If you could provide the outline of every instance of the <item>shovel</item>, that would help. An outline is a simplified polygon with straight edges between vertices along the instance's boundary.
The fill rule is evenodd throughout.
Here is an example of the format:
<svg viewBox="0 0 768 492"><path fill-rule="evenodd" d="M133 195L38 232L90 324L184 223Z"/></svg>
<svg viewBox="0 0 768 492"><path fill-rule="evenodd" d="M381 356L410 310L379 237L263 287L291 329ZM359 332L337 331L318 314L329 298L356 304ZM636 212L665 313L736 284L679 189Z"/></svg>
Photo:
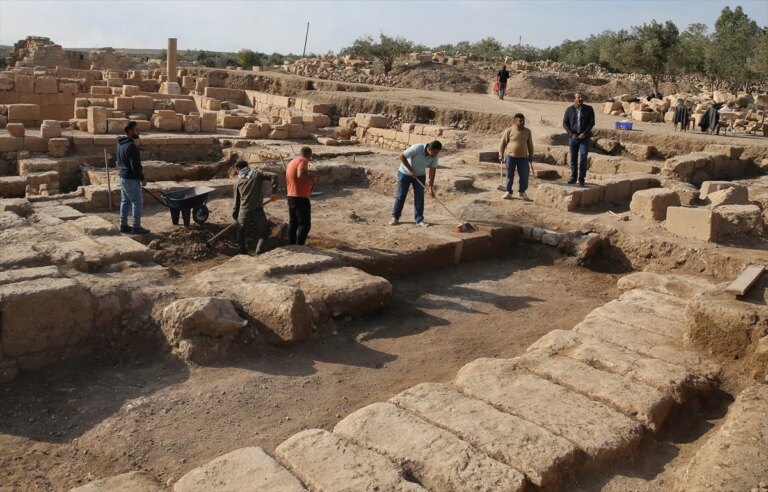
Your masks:
<svg viewBox="0 0 768 492"><path fill-rule="evenodd" d="M218 233L215 235L205 243L207 247L211 248L214 242L220 237L234 226L238 224L235 220ZM263 202L262 206L264 206L272 201L271 199L268 199Z"/></svg>

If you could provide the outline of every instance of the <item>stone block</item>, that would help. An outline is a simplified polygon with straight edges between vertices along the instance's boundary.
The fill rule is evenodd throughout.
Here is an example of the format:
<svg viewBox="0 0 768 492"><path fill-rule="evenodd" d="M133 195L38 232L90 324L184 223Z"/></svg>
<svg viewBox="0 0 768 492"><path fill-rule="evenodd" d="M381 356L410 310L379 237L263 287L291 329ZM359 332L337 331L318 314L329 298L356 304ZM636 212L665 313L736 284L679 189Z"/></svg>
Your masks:
<svg viewBox="0 0 768 492"><path fill-rule="evenodd" d="M70 221L70 224L77 229L81 233L93 236L111 235L118 234L119 230L115 225L104 219L95 215L86 215Z"/></svg>
<svg viewBox="0 0 768 492"><path fill-rule="evenodd" d="M0 197L5 198L23 198L25 194L26 181L24 177L18 176L4 176L0 178Z"/></svg>
<svg viewBox="0 0 768 492"><path fill-rule="evenodd" d="M623 143L624 153L629 155L634 159L641 161L649 159L656 153L656 149L654 146L642 144L630 143Z"/></svg>
<svg viewBox="0 0 768 492"><path fill-rule="evenodd" d="M387 116L374 114L358 113L355 117L355 123L359 126L367 128L387 128L389 125L389 119Z"/></svg>
<svg viewBox="0 0 768 492"><path fill-rule="evenodd" d="M15 152L23 149L24 138L20 137L14 137L10 136L0 135L0 152Z"/></svg>
<svg viewBox="0 0 768 492"><path fill-rule="evenodd" d="M151 130L151 122L147 120L138 120L140 121L136 121L137 125L137 129L138 128L140 132L147 132Z"/></svg>
<svg viewBox="0 0 768 492"><path fill-rule="evenodd" d="M738 185L740 186L729 187L713 192L708 193L706 200L708 206L714 209L726 205L747 205L750 203L748 197L748 191L746 187Z"/></svg>
<svg viewBox="0 0 768 492"><path fill-rule="evenodd" d="M140 87L135 85L123 85L122 90L122 95L126 97L130 97L139 95L140 91Z"/></svg>
<svg viewBox="0 0 768 492"><path fill-rule="evenodd" d="M393 461L403 463L422 485L430 490L491 490L522 491L525 486L525 476L518 471L487 456L453 434L430 424L389 403L374 403L349 415L335 426L334 433L388 457Z"/></svg>
<svg viewBox="0 0 768 492"><path fill-rule="evenodd" d="M107 108L91 106L87 108L87 124L89 133L94 134L107 134L108 126L107 120L111 114L111 111Z"/></svg>
<svg viewBox="0 0 768 492"><path fill-rule="evenodd" d="M52 77L44 76L46 77L36 77L34 87L34 92L38 94L54 94L58 93L58 84L56 78Z"/></svg>
<svg viewBox="0 0 768 492"><path fill-rule="evenodd" d="M122 111L130 111L134 109L133 102L133 98L125 96L118 96L113 99L114 105L114 109Z"/></svg>
<svg viewBox="0 0 768 492"><path fill-rule="evenodd" d="M663 116L659 113L647 111L633 110L631 114L632 119L643 122L660 122Z"/></svg>
<svg viewBox="0 0 768 492"><path fill-rule="evenodd" d="M215 111L221 110L221 102L220 100L208 97L204 97L202 100L202 109L208 110Z"/></svg>
<svg viewBox="0 0 768 492"><path fill-rule="evenodd" d="M8 110L7 118L9 123L20 122L26 124L33 124L41 120L40 112L40 108L38 104L10 104L7 106Z"/></svg>
<svg viewBox="0 0 768 492"><path fill-rule="evenodd" d="M133 110L140 110L145 111L154 110L154 100L149 96L141 96L137 95L132 97Z"/></svg>
<svg viewBox="0 0 768 492"><path fill-rule="evenodd" d="M182 126L182 119L175 116L170 118L160 117L153 117L153 128L163 131L177 131L181 130Z"/></svg>
<svg viewBox="0 0 768 492"><path fill-rule="evenodd" d="M193 492L206 491L213 492L240 491L269 492L273 491L288 492L306 492L300 481L260 447L248 447L233 451L217 458L212 461L189 472L176 482L173 488L173 492Z"/></svg>
<svg viewBox="0 0 768 492"><path fill-rule="evenodd" d="M113 135L123 135L125 132L125 127L130 120L126 118L107 118L107 133Z"/></svg>
<svg viewBox="0 0 768 492"><path fill-rule="evenodd" d="M201 119L200 124L200 131L207 133L216 133L217 127L217 114L210 112L205 112L200 115Z"/></svg>
<svg viewBox="0 0 768 492"><path fill-rule="evenodd" d="M288 130L280 130L276 129L271 131L268 136L271 139L281 139L283 140L288 138Z"/></svg>
<svg viewBox="0 0 768 492"><path fill-rule="evenodd" d="M15 91L19 93L34 93L35 78L32 76L16 74L15 77Z"/></svg>
<svg viewBox="0 0 768 492"><path fill-rule="evenodd" d="M330 117L324 114L313 114L313 122L316 127L319 128L327 127L331 125Z"/></svg>
<svg viewBox="0 0 768 492"><path fill-rule="evenodd" d="M632 195L631 188L632 183L630 179L622 178L617 176L613 178L601 180L597 183L604 188L603 197L603 201L606 203L618 203L628 201Z"/></svg>
<svg viewBox="0 0 768 492"><path fill-rule="evenodd" d="M210 80L206 77L198 77L195 82L195 90L199 93L203 93L208 86Z"/></svg>
<svg viewBox="0 0 768 492"><path fill-rule="evenodd" d="M697 153L674 157L665 161L661 169L661 174L667 177L677 178L680 181L697 184L708 179L700 179L701 174L711 175L713 170L713 163L711 154ZM701 172L697 176L697 170Z"/></svg>
<svg viewBox="0 0 768 492"><path fill-rule="evenodd" d="M62 130L61 126L57 120L44 120L40 128L40 136L43 138L59 138L62 134Z"/></svg>
<svg viewBox="0 0 768 492"><path fill-rule="evenodd" d="M719 238L739 238L748 235L758 237L762 236L764 224L763 225L762 211L758 205L726 205L718 206L713 212L718 224L717 229Z"/></svg>
<svg viewBox="0 0 768 492"><path fill-rule="evenodd" d="M25 128L24 124L20 123L6 123L6 129L11 137L25 137Z"/></svg>
<svg viewBox="0 0 768 492"><path fill-rule="evenodd" d="M65 138L52 138L48 140L48 152L51 157L65 157L69 148L69 139Z"/></svg>
<svg viewBox="0 0 768 492"><path fill-rule="evenodd" d="M32 214L33 209L31 203L25 198L6 198L4 199L0 199L0 212L11 212L22 217L27 217Z"/></svg>
<svg viewBox="0 0 768 492"><path fill-rule="evenodd" d="M189 133L196 133L200 131L200 116L196 115L184 115L182 119L183 119L183 128L184 132Z"/></svg>
<svg viewBox="0 0 768 492"><path fill-rule="evenodd" d="M615 111L618 111L623 112L623 106L621 102L605 102L604 105L603 110L603 114L608 115Z"/></svg>
<svg viewBox="0 0 768 492"><path fill-rule="evenodd" d="M630 206L631 211L648 219L656 221L662 221L666 219L668 207L675 207L680 206L680 200L678 195L674 191L663 188L653 188L639 191L633 194Z"/></svg>
<svg viewBox="0 0 768 492"><path fill-rule="evenodd" d="M719 222L710 209L706 208L680 207L667 207L666 229L670 232L679 236L689 238L705 241L715 241L718 236L718 230Z"/></svg>
<svg viewBox="0 0 768 492"><path fill-rule="evenodd" d="M106 86L97 86L95 85L90 87L90 93L94 95L107 95L112 93L111 88Z"/></svg>
<svg viewBox="0 0 768 492"><path fill-rule="evenodd" d="M192 112L196 111L196 106L194 100L188 99L172 99L171 101L176 112L181 114L188 115Z"/></svg>
<svg viewBox="0 0 768 492"><path fill-rule="evenodd" d="M738 188L738 196L742 196L746 200L748 196L748 191L746 187L742 185L728 181L705 181L701 183L700 192L700 197L703 201L708 198L709 194L720 191L727 188Z"/></svg>
<svg viewBox="0 0 768 492"><path fill-rule="evenodd" d="M726 156L729 160L739 160L745 148L741 147L728 145L714 144L709 144L705 147L704 151L722 155Z"/></svg>
<svg viewBox="0 0 768 492"><path fill-rule="evenodd" d="M575 210L581 206L580 195L576 193L576 187L551 183L541 184L537 187L535 198L535 204L556 209L568 211Z"/></svg>
<svg viewBox="0 0 768 492"><path fill-rule="evenodd" d="M220 112L218 120L218 126L229 129L240 129L245 125L246 121L245 117L241 116L224 114ZM286 133L286 137L282 138L287 138L287 130Z"/></svg>
<svg viewBox="0 0 768 492"><path fill-rule="evenodd" d="M74 115L76 119L87 119L87 108L83 107L76 107L75 110Z"/></svg>

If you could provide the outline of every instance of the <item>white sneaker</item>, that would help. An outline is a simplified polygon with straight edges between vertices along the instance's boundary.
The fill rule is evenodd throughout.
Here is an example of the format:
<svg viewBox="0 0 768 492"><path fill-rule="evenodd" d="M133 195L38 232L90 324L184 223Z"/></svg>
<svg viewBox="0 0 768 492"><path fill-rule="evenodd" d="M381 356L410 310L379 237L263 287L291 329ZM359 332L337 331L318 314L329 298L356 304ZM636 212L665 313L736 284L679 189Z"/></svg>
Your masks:
<svg viewBox="0 0 768 492"><path fill-rule="evenodd" d="M416 224L419 226L425 228L429 227L429 224L424 221L421 221Z"/></svg>
<svg viewBox="0 0 768 492"><path fill-rule="evenodd" d="M524 200L530 200L525 192L520 192L519 195L520 198Z"/></svg>
<svg viewBox="0 0 768 492"><path fill-rule="evenodd" d="M513 193L511 192L505 192L503 196L502 195L502 199L512 199L513 197Z"/></svg>
<svg viewBox="0 0 768 492"><path fill-rule="evenodd" d="M394 218L393 218L389 221L389 225L392 226L394 226L399 224L399 220Z"/></svg>

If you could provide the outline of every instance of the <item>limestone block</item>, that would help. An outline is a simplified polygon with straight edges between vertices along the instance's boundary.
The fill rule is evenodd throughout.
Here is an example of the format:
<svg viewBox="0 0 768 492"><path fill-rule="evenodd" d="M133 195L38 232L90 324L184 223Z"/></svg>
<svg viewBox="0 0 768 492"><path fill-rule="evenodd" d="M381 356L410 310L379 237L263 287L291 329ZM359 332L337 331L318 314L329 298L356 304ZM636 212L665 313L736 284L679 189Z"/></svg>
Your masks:
<svg viewBox="0 0 768 492"><path fill-rule="evenodd" d="M91 482L85 485L70 490L70 492L111 492L115 491L130 492L162 492L166 489L155 480L147 472L134 471L127 473L102 479Z"/></svg>
<svg viewBox="0 0 768 492"><path fill-rule="evenodd" d="M202 101L202 109L214 111L217 111L221 109L221 102L220 100L208 97L204 97Z"/></svg>
<svg viewBox="0 0 768 492"><path fill-rule="evenodd" d="M360 445L387 456L393 461L403 463L422 485L431 490L491 490L522 491L526 485L524 475L518 471L485 455L451 433L430 424L391 404L385 403L374 403L351 414L336 425L334 432Z"/></svg>
<svg viewBox="0 0 768 492"><path fill-rule="evenodd" d="M355 123L359 126L367 128L387 128L389 125L389 119L387 116L374 114L358 113L355 117Z"/></svg>
<svg viewBox="0 0 768 492"><path fill-rule="evenodd" d="M679 297L686 300L691 298L713 287L711 283L703 278L686 275L667 275L649 272L637 272L622 277L617 283L617 288L622 291L630 291L634 289L641 289Z"/></svg>
<svg viewBox="0 0 768 492"><path fill-rule="evenodd" d="M118 77L109 77L111 78L107 78L107 87L110 88L121 88L123 85L124 81L122 78Z"/></svg>
<svg viewBox="0 0 768 492"><path fill-rule="evenodd" d="M584 207L600 204L603 200L603 187L590 184L583 188L556 183L543 183L538 186L535 199L535 203L540 205L562 210L569 211Z"/></svg>
<svg viewBox="0 0 768 492"><path fill-rule="evenodd" d="M660 121L660 113L648 111L633 110L631 114L632 119L643 122L656 122Z"/></svg>
<svg viewBox="0 0 768 492"><path fill-rule="evenodd" d="M269 134L269 138L272 139L287 139L288 137L288 130L279 130L275 129L277 130L272 130Z"/></svg>
<svg viewBox="0 0 768 492"><path fill-rule="evenodd" d="M218 126L225 128L232 129L241 129L246 122L245 117L241 116L224 114L220 112L218 120Z"/></svg>
<svg viewBox="0 0 768 492"><path fill-rule="evenodd" d="M631 186L633 182L629 179L623 178L619 176L615 176L608 179L601 180L596 183L604 188L603 197L603 201L607 203L617 203L624 202L630 199L632 195Z"/></svg>
<svg viewBox="0 0 768 492"><path fill-rule="evenodd" d="M206 87L208 87L209 81L210 80L206 77L198 77L195 82L195 89L198 93L202 93L204 92Z"/></svg>
<svg viewBox="0 0 768 492"><path fill-rule="evenodd" d="M719 206L713 210L717 223L718 237L723 238L738 238L746 234L759 237L763 234L763 225L762 211L758 205L725 205Z"/></svg>
<svg viewBox="0 0 768 492"><path fill-rule="evenodd" d="M48 140L48 152L51 157L63 157L66 155L69 148L69 139L65 138L52 138Z"/></svg>
<svg viewBox="0 0 768 492"><path fill-rule="evenodd" d="M266 132L262 130L262 123L246 123L240 131L239 136L247 138L262 138L266 136Z"/></svg>
<svg viewBox="0 0 768 492"><path fill-rule="evenodd" d="M174 118L178 115L177 114L174 110L166 109L158 109L160 110L155 110L155 115L162 118Z"/></svg>
<svg viewBox="0 0 768 492"><path fill-rule="evenodd" d="M236 313L230 300L216 297L197 297L183 299L173 302L162 311L161 318L161 326L164 334L169 344L183 359L203 363L225 355L236 333L248 323Z"/></svg>
<svg viewBox="0 0 768 492"><path fill-rule="evenodd" d="M20 123L6 123L6 129L11 137L25 137L25 128L24 124Z"/></svg>
<svg viewBox="0 0 768 492"><path fill-rule="evenodd" d="M331 125L330 117L324 114L313 114L313 122L316 127L319 128L327 127Z"/></svg>
<svg viewBox="0 0 768 492"><path fill-rule="evenodd" d="M46 77L36 77L34 87L35 93L42 94L56 94L58 91L58 85L56 79L53 77L44 76Z"/></svg>
<svg viewBox="0 0 768 492"><path fill-rule="evenodd" d="M21 93L31 93L35 92L34 89L35 81L34 77L26 75L17 74L15 77L15 91Z"/></svg>
<svg viewBox="0 0 768 492"><path fill-rule="evenodd" d="M123 135L125 132L125 127L130 120L126 118L107 118L107 133L113 135Z"/></svg>
<svg viewBox="0 0 768 492"><path fill-rule="evenodd" d="M24 138L0 135L0 152L15 152L23 149Z"/></svg>
<svg viewBox="0 0 768 492"><path fill-rule="evenodd" d="M59 138L62 134L62 130L60 125L57 120L44 120L40 128L40 136L43 138Z"/></svg>
<svg viewBox="0 0 768 492"><path fill-rule="evenodd" d="M718 230L719 222L713 214L712 210L705 208L681 207L667 207L666 230L679 236L706 241L715 241L718 236Z"/></svg>
<svg viewBox="0 0 768 492"><path fill-rule="evenodd" d="M302 492L306 490L300 481L261 448L255 447L249 447L233 451L187 473L174 485L173 492L225 492L246 490L256 492Z"/></svg>
<svg viewBox="0 0 768 492"><path fill-rule="evenodd" d="M747 195L748 192L746 187L742 186L737 186L733 187L729 187L715 192L708 193L706 200L708 206L713 209L726 205L747 205L750 203Z"/></svg>
<svg viewBox="0 0 768 492"><path fill-rule="evenodd" d="M5 198L23 198L25 194L26 181L24 177L18 176L2 176L0 179L0 197ZM1 230L4 227L0 227Z"/></svg>
<svg viewBox="0 0 768 492"><path fill-rule="evenodd" d="M201 114L200 129L201 132L210 133L215 133L217 128L217 114L210 112L205 112Z"/></svg>
<svg viewBox="0 0 768 492"><path fill-rule="evenodd" d="M108 129L107 120L111 113L111 111L106 108L92 106L87 108L87 124L89 133L94 134L106 134Z"/></svg>
<svg viewBox="0 0 768 492"><path fill-rule="evenodd" d="M662 188L653 188L639 191L633 194L630 206L631 211L648 219L658 221L662 221L666 219L668 207L673 207L680 206L680 200L678 195L674 191Z"/></svg>
<svg viewBox="0 0 768 492"><path fill-rule="evenodd" d="M739 160L745 148L741 147L728 145L714 144L709 144L705 147L704 151L718 154L726 156L729 160Z"/></svg>
<svg viewBox="0 0 768 492"><path fill-rule="evenodd" d="M621 102L605 102L604 105L603 110L603 114L609 115L610 114L615 111L618 111L623 112L623 106Z"/></svg>
<svg viewBox="0 0 768 492"><path fill-rule="evenodd" d="M114 103L114 109L122 111L130 111L134 109L133 104L133 98L125 96L118 96L113 99Z"/></svg>
<svg viewBox="0 0 768 492"><path fill-rule="evenodd" d="M93 313L91 299L87 291L74 280L66 278L46 278L21 282L0 286L0 315L3 321L2 344L5 356L17 357L29 354L49 352L53 351L57 355L64 347L73 346L91 334ZM58 309L52 310L38 307L55 303Z"/></svg>
<svg viewBox="0 0 768 492"><path fill-rule="evenodd" d="M104 86L97 86L95 85L90 87L90 93L94 95L104 95L111 94L112 92L110 87Z"/></svg>
<svg viewBox="0 0 768 492"><path fill-rule="evenodd" d="M68 222L80 232L93 236L112 235L119 233L119 229L108 221L95 215L87 215Z"/></svg>
<svg viewBox="0 0 768 492"><path fill-rule="evenodd" d="M135 85L123 85L122 90L122 95L126 97L136 96L139 95L140 91L140 87Z"/></svg>
<svg viewBox="0 0 768 492"><path fill-rule="evenodd" d="M33 123L41 120L40 112L40 108L38 104L10 104L7 106L8 110L8 123L21 122L27 124Z"/></svg>
<svg viewBox="0 0 768 492"><path fill-rule="evenodd" d="M405 480L401 469L386 457L345 440L337 435L321 429L309 429L296 434L278 446L275 453L311 490L336 490L363 491L384 490L402 492L414 492L426 490L417 484Z"/></svg>
<svg viewBox="0 0 768 492"><path fill-rule="evenodd" d="M199 132L200 128L200 116L196 115L184 115L182 118L182 123L184 132L189 133L195 133Z"/></svg>
<svg viewBox="0 0 768 492"><path fill-rule="evenodd" d="M640 144L630 143L623 143L624 153L628 154L634 159L642 161L649 159L656 153L656 148L651 145Z"/></svg>
<svg viewBox="0 0 768 492"><path fill-rule="evenodd" d="M743 185L742 185L728 181L705 181L701 184L700 193L700 198L703 200L708 199L709 195L716 192L729 188L737 188L737 198L744 200L748 200L748 189Z"/></svg>
<svg viewBox="0 0 768 492"><path fill-rule="evenodd" d="M175 112L187 115L192 112L196 111L196 106L194 100L188 99L171 99Z"/></svg>
<svg viewBox="0 0 768 492"><path fill-rule="evenodd" d="M182 119L175 116L169 118L163 117L159 117L153 118L153 124L154 128L164 131L180 131L182 127Z"/></svg>
<svg viewBox="0 0 768 492"><path fill-rule="evenodd" d="M143 96L137 95L132 97L132 104L134 110L141 110L146 111L154 109L154 100L149 96Z"/></svg>
<svg viewBox="0 0 768 492"><path fill-rule="evenodd" d="M87 119L87 108L83 107L76 107L75 110L74 115L76 119Z"/></svg>
<svg viewBox="0 0 768 492"><path fill-rule="evenodd" d="M151 122L146 120L138 120L140 121L136 121L137 125L137 129L138 128L140 132L147 132L151 130Z"/></svg>

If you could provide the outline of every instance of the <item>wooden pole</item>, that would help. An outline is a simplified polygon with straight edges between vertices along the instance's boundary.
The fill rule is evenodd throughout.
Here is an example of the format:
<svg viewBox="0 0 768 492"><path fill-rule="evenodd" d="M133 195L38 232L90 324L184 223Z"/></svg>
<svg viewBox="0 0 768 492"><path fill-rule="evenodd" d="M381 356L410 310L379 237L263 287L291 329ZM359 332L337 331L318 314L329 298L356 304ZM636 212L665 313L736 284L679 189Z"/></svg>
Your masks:
<svg viewBox="0 0 768 492"><path fill-rule="evenodd" d="M306 53L306 49L308 36L309 26L309 22L307 22L307 26L306 30L304 47L302 55L302 57L304 57Z"/></svg>
<svg viewBox="0 0 768 492"><path fill-rule="evenodd" d="M108 192L108 205L110 212L113 208L112 203L111 186L109 169L108 164L108 158L106 149L104 149L104 156L106 173L106 177Z"/></svg>

